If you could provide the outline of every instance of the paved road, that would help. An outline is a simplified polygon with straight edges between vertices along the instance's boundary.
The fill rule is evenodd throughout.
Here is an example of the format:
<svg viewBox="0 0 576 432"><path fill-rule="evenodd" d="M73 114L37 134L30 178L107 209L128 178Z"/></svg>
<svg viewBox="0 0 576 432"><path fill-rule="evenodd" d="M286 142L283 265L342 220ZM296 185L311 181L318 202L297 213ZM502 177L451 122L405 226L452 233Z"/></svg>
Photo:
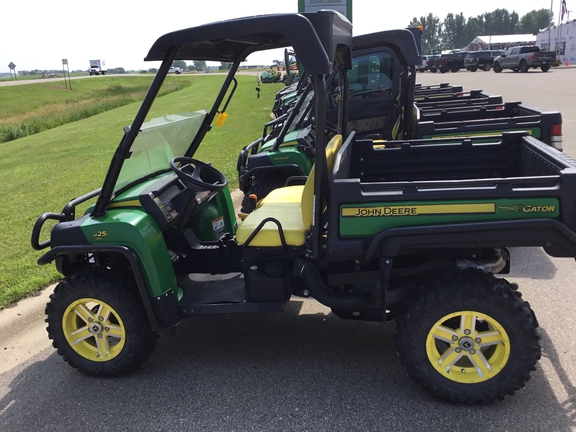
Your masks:
<svg viewBox="0 0 576 432"><path fill-rule="evenodd" d="M570 337L576 330L574 281L576 266L573 259L553 259L540 250L514 249L512 253L512 273L508 279L517 283L537 314L542 330L543 357L528 386L514 396L488 406L459 406L438 402L420 391L408 380L400 366L394 348L392 327L374 323L359 323L340 320L311 300L291 302L284 314L212 316L198 317L184 322L173 337L162 337L154 354L144 366L132 375L116 379L96 379L81 375L65 364L42 337L27 344L17 329L27 329L26 334L33 332L34 322L40 327L43 298L35 299L0 314L0 323L13 322L11 329L0 331L0 362L17 354L19 361L0 374L0 431L89 430L260 431L264 430L335 431L565 431L576 430L576 338ZM563 111L565 144L568 154L576 157L575 89L576 69L524 74L493 73L423 74L418 79L424 84L448 82L503 95L506 100L521 100L528 104Z"/></svg>

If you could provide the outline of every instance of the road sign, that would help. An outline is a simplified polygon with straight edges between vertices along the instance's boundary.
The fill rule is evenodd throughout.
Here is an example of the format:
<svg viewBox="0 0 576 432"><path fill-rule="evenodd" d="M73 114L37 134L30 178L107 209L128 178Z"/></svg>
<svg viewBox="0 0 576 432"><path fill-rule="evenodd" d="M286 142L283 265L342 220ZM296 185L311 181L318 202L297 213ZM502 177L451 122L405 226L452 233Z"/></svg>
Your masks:
<svg viewBox="0 0 576 432"><path fill-rule="evenodd" d="M340 13L348 18L352 23L352 0L298 0L298 12L302 13L305 12L315 12L319 10L326 9L334 10Z"/></svg>
<svg viewBox="0 0 576 432"><path fill-rule="evenodd" d="M64 65L68 65L68 60L66 59L62 59L62 64Z"/></svg>
<svg viewBox="0 0 576 432"><path fill-rule="evenodd" d="M8 66L11 70L14 70L16 66L13 62L10 62Z"/></svg>

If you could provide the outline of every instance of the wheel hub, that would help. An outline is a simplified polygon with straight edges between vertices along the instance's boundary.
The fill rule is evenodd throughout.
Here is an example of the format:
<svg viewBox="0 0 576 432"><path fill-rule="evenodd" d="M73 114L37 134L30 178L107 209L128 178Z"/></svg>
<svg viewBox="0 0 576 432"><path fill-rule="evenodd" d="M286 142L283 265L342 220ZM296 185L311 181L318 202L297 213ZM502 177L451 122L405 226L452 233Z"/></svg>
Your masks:
<svg viewBox="0 0 576 432"><path fill-rule="evenodd" d="M474 349L474 341L472 338L468 337L463 337L459 340L458 344L461 349L468 352Z"/></svg>
<svg viewBox="0 0 576 432"><path fill-rule="evenodd" d="M97 335L102 333L103 327L101 323L97 322L92 322L88 328L88 331L93 334Z"/></svg>

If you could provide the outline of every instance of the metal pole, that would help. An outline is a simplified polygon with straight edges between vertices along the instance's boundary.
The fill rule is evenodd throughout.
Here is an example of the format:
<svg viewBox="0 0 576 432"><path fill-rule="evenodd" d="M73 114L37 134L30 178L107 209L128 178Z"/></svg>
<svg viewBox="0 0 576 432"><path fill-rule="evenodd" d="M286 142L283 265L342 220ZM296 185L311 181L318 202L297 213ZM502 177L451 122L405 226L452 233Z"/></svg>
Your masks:
<svg viewBox="0 0 576 432"><path fill-rule="evenodd" d="M551 4L549 16L548 38L548 51L552 51L551 48L551 33L553 8L553 0L551 0Z"/></svg>
<svg viewBox="0 0 576 432"><path fill-rule="evenodd" d="M63 72L65 84L65 85L67 89L68 87L66 79L66 71L64 67L64 63L63 65Z"/></svg>

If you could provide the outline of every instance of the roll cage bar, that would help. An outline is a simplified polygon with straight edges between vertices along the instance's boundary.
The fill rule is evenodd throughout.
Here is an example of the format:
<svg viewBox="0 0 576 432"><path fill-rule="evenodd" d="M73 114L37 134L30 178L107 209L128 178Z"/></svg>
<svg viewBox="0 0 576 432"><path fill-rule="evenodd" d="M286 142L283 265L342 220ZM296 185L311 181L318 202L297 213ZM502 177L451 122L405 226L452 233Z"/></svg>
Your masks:
<svg viewBox="0 0 576 432"><path fill-rule="evenodd" d="M131 126L124 128L124 134L113 156L98 199L91 216L101 216L106 213L108 204L113 198L115 185L125 159L131 156L130 150L174 60L203 60L229 62L233 64L210 112L186 154L193 155L207 132L232 82L239 65L249 54L258 51L292 46L304 68L310 76L316 99L316 130L325 130L327 89L324 80L332 73L335 62L343 69L351 69L352 24L338 12L324 10L315 13L266 15L228 20L172 32L162 36L151 47L145 61L163 61ZM315 182L315 193L318 197L322 192L322 180L326 169L325 152L318 152ZM318 257L320 253L320 231L313 229L313 256ZM313 227L320 225L322 199L316 199ZM320 133L316 135L316 148L325 148L324 134Z"/></svg>

